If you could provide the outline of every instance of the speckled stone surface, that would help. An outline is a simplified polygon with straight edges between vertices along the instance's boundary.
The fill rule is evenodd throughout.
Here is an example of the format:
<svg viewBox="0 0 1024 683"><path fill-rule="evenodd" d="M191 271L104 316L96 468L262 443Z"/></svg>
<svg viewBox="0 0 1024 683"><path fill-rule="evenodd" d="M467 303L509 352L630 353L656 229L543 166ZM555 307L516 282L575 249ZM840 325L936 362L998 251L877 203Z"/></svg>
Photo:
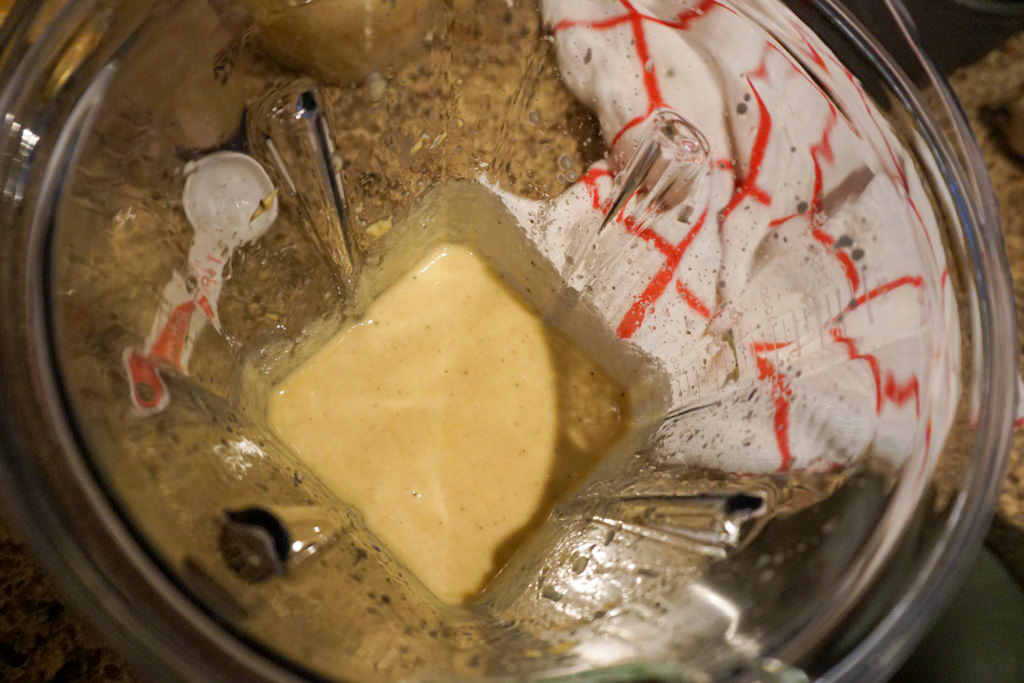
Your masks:
<svg viewBox="0 0 1024 683"><path fill-rule="evenodd" d="M996 122L1002 110L1024 96L1024 32L1014 36L976 63L954 73L951 82L970 120L984 155L1000 207L1005 244L1013 277L1018 316L1024 322L1024 159L1014 156L1010 148L1012 143ZM988 541L990 547L1008 566L1020 582L1024 584L1024 427L1015 434L1010 464L1000 497L997 513Z"/></svg>
<svg viewBox="0 0 1024 683"><path fill-rule="evenodd" d="M80 617L67 609L5 521L0 520L0 681L135 681L140 679ZM977 63L954 74L952 81L981 143L1001 206L1007 250L1014 276L1018 312L1024 311L1024 162L1012 158L998 132L988 122L994 117L984 115L1024 95L1024 33L1011 39ZM988 544L1024 583L1024 429L1015 436L1012 458Z"/></svg>
<svg viewBox="0 0 1024 683"><path fill-rule="evenodd" d="M129 668L79 616L69 612L16 535L12 534L6 521L0 519L0 680L8 682L50 681L66 683L72 681L102 681L123 682L140 680Z"/></svg>

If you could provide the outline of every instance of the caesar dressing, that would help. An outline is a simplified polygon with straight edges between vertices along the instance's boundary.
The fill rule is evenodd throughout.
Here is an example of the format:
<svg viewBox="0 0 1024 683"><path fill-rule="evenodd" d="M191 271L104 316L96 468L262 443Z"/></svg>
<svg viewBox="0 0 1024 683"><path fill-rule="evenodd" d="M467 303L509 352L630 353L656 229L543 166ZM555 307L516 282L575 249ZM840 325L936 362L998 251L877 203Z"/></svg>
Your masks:
<svg viewBox="0 0 1024 683"><path fill-rule="evenodd" d="M450 602L472 597L505 561L518 540L544 518L554 499L580 481L612 443L623 421L622 394L596 365L557 336L467 247L447 245L433 252L372 303L361 321L343 330L274 389L269 408L269 422L276 431L339 497L361 510L369 527L437 596ZM589 410L571 407L567 393L595 406Z"/></svg>

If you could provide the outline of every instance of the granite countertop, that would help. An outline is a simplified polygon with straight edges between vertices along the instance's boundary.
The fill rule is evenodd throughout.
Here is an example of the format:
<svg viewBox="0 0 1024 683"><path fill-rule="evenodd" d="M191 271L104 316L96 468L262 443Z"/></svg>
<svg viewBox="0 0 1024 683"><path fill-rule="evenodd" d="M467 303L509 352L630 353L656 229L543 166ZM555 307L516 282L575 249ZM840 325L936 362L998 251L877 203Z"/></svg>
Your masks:
<svg viewBox="0 0 1024 683"><path fill-rule="evenodd" d="M973 65L955 71L950 80L963 106L982 149L1000 207L1006 249L1014 281L1014 293L1019 318L1024 321L1024 158L1015 155L1005 132L1010 126L1002 127L996 123L1009 106L1024 99L1024 32L1014 36ZM1019 428L1014 436L1009 467L1004 481L995 519L987 540L988 545L1007 565L1020 583L1024 586L1024 428ZM1024 139L1013 146L1024 150Z"/></svg>
<svg viewBox="0 0 1024 683"><path fill-rule="evenodd" d="M0 681L136 681L138 676L102 640L86 622L67 609L29 555L17 535L0 518ZM996 122L1006 105L1024 94L1024 34L1018 34L974 64L956 71L951 80L982 146L1001 207L1006 245L1015 281L1015 293L1019 315L1024 304L1024 161L1013 156ZM988 544L1024 585L1024 429L1015 435L1011 460Z"/></svg>

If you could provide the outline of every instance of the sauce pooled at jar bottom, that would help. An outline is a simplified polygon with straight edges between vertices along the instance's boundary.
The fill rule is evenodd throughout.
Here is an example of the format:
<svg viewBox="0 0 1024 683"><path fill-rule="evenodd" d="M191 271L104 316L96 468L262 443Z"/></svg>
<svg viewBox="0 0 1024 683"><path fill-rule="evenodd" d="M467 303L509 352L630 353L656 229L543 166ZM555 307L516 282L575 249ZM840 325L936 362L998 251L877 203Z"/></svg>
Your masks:
<svg viewBox="0 0 1024 683"><path fill-rule="evenodd" d="M268 418L273 429L338 497L360 510L370 530L438 597L450 603L468 599L480 591L529 531L544 519L555 499L577 485L621 434L629 415L624 392L588 357L548 327L468 248L449 244L431 254L373 302L361 322L344 329L273 389Z"/></svg>

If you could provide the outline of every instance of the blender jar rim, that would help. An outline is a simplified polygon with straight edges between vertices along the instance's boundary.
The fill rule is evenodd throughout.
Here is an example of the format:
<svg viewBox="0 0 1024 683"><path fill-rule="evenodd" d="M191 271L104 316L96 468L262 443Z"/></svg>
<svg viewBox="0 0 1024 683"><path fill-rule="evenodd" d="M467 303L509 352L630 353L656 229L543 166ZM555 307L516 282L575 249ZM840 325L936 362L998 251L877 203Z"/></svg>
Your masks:
<svg viewBox="0 0 1024 683"><path fill-rule="evenodd" d="M2 302L13 321L0 343L0 360L4 369L5 408L0 414L0 481L11 512L46 569L81 611L87 611L108 635L133 645L135 660L154 660L188 678L233 672L254 679L282 679L296 665L275 666L275 656L247 638L244 645L224 622L194 602L182 599L183 587L146 547L93 470L63 394L47 320L45 239L53 225L45 219L44 196L32 197L39 188L22 185L43 160L58 184L68 159L37 157L25 137L19 115L32 116L40 73L51 51L60 47L101 3L97 0L66 4L39 38L26 47L24 33L40 8L20 1L0 31L0 73L7 80L0 97L4 112L5 191L0 212L8 233L31 227L38 248L26 250L27 260L7 266L0 287ZM828 0L814 2L872 61L920 119L957 203L980 306L982 358L980 392L984 399L971 468L951 526L947 526L911 588L861 643L825 675L826 680L862 679L868 666L877 674L891 673L905 650L923 635L923 626L949 598L967 571L970 552L981 544L1005 464L1014 401L1016 364L1015 311L995 205L979 151L948 87L918 47L899 2L886 2L942 99L956 138L949 142L907 78L855 18ZM184 646L198 655L181 658ZM268 659L252 656L254 647ZM22 252L8 250L7 259Z"/></svg>

